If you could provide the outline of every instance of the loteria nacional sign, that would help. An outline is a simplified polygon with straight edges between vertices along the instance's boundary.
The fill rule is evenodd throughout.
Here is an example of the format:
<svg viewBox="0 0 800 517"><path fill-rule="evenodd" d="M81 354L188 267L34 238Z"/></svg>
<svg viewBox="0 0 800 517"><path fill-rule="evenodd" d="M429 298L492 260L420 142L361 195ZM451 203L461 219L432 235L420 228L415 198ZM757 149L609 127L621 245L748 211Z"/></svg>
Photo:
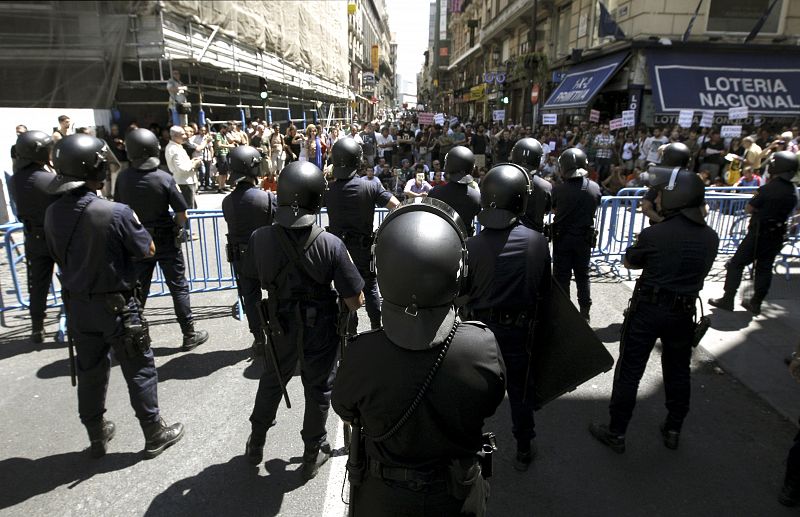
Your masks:
<svg viewBox="0 0 800 517"><path fill-rule="evenodd" d="M683 110L711 111L728 113L732 108L743 108L750 112L772 115L792 115L800 112L800 57L784 53L780 59L765 59L764 55L755 53L730 53L725 55L653 50L646 54L653 90L653 96L657 113L679 112Z"/></svg>

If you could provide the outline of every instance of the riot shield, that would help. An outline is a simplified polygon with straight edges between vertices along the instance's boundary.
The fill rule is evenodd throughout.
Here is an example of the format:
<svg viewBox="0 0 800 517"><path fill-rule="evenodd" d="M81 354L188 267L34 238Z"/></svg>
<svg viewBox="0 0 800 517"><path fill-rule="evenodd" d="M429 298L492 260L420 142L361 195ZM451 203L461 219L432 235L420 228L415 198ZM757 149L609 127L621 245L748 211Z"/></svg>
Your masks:
<svg viewBox="0 0 800 517"><path fill-rule="evenodd" d="M583 383L602 373L609 371L614 365L613 358L589 325L569 299L557 282L553 282L548 295L540 301L536 323L532 336L531 351L531 366L534 409L538 410L548 403L564 394L574 390Z"/></svg>

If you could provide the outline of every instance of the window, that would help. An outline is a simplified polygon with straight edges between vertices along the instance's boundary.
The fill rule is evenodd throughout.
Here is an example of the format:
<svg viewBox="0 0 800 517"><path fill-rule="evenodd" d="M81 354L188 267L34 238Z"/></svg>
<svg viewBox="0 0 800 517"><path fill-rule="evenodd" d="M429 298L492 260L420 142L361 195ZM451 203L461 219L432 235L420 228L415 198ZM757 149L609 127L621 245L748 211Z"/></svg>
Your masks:
<svg viewBox="0 0 800 517"><path fill-rule="evenodd" d="M768 8L772 0L710 0L708 10L707 25L706 29L708 32L749 33L760 18ZM778 0L759 34L775 34L779 33L781 14L785 0Z"/></svg>
<svg viewBox="0 0 800 517"><path fill-rule="evenodd" d="M559 57L569 53L569 48L571 24L571 5L563 6L559 11L557 37L558 38L557 42L556 55Z"/></svg>
<svg viewBox="0 0 800 517"><path fill-rule="evenodd" d="M519 34L518 49L518 55L523 55L528 53L529 49L529 30L525 30Z"/></svg>

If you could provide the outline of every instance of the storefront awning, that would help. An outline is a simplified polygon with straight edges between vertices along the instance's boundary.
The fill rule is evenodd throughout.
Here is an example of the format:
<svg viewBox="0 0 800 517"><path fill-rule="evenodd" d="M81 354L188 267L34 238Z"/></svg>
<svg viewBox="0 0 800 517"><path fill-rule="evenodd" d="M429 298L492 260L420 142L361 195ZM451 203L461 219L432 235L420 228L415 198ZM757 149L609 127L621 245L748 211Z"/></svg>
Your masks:
<svg viewBox="0 0 800 517"><path fill-rule="evenodd" d="M763 52L749 51L718 53L702 53L673 50L652 49L647 52L646 57L652 85L653 96L656 112L661 113L677 112L681 110L704 110L724 112L733 107L747 107L750 113L770 115L796 115L800 110L800 56L787 52L771 58Z"/></svg>
<svg viewBox="0 0 800 517"><path fill-rule="evenodd" d="M553 92L544 104L544 109L549 110L571 108L585 108L600 90L614 75L627 59L629 52L626 50L572 66L560 84Z"/></svg>

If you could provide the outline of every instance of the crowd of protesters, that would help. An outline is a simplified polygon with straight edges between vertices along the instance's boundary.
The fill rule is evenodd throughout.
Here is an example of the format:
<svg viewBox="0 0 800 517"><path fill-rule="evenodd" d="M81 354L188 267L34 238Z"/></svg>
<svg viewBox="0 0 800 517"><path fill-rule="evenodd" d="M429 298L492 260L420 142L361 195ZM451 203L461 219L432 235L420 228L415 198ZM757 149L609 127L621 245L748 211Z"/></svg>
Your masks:
<svg viewBox="0 0 800 517"><path fill-rule="evenodd" d="M338 139L348 137L361 143L364 154L360 174L381 184L400 199L426 196L429 189L446 182L442 167L447 151L460 144L471 149L476 158L474 186L479 187L482 178L492 165L506 161L515 142L529 136L541 141L545 152L539 174L550 181L558 182L557 158L564 149L576 147L587 153L590 167L590 177L601 185L605 195L614 195L624 187L646 187L648 165L660 162L659 148L671 142L684 142L692 152L690 167L710 186L761 186L765 180L764 164L771 153L783 150L798 152L799 127L747 128L742 138L722 138L717 128L640 127L611 131L608 123L580 122L574 125L541 126L533 130L530 125L494 122L445 120L443 124L421 125L412 111L394 117L390 111L386 116L363 123L319 120L302 127L293 124L267 123L258 118L242 126L241 120L200 126L194 122L166 129L154 123L148 127L160 138L162 169L175 173L176 167L166 154L168 147L182 146L191 162L189 175L196 176L193 192L228 192L231 187L228 171L228 153L238 145L251 145L262 153L262 188L276 191L278 175L285 165L294 161L311 161L329 174L331 148ZM107 141L120 166L112 168L112 175L127 166L123 131L114 123L109 130L98 128L97 134ZM63 115L53 135L55 140L71 132L95 132L90 128L71 128L69 116ZM113 197L113 178L105 195ZM187 197L194 193L178 182ZM139 127L134 123L128 126L127 131Z"/></svg>

